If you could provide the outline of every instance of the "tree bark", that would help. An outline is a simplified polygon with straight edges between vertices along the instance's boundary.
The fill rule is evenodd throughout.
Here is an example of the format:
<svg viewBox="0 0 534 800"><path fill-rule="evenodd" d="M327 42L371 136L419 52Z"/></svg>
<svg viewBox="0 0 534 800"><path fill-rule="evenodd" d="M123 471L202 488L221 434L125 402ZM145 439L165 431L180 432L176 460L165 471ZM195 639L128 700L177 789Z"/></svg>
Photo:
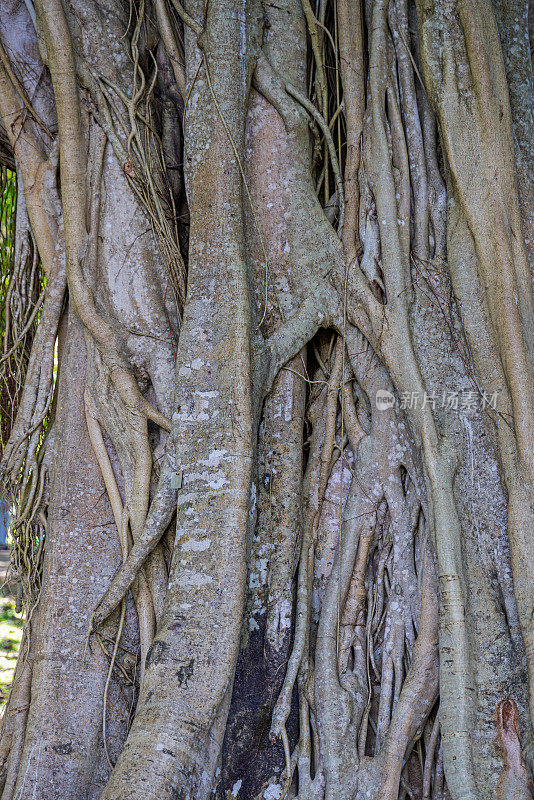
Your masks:
<svg viewBox="0 0 534 800"><path fill-rule="evenodd" d="M0 373L3 381L23 379L0 463L2 487L16 508L12 531L12 564L25 614L24 639L0 737L2 800L138 800L229 800L482 800L532 798L534 427L531 136L532 71L525 4L482 0L309 0L109 3L9 0L0 20L0 160L18 170L17 258L1 267L7 289Z"/></svg>

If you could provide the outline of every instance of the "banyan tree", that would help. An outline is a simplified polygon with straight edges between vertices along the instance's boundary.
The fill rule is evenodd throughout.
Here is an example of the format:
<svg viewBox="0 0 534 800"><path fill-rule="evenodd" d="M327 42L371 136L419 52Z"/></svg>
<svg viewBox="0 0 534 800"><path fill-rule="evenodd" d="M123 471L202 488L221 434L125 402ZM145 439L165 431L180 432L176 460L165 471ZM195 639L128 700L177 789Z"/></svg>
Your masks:
<svg viewBox="0 0 534 800"><path fill-rule="evenodd" d="M518 0L29 0L0 0L0 150L3 236L15 237L1 252L1 492L11 505L11 577L24 617L24 635L0 736L0 800L531 800L534 756L534 317L532 281L534 234L532 69L527 1Z"/></svg>

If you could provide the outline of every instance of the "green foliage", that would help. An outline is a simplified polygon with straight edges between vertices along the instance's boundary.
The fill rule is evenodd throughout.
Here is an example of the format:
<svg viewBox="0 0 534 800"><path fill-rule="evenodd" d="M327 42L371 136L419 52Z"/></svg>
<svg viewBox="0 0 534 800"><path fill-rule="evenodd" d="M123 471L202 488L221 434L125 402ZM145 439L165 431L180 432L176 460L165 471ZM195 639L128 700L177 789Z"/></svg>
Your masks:
<svg viewBox="0 0 534 800"><path fill-rule="evenodd" d="M2 339L4 338L6 315L6 299L14 263L15 235L15 216L17 197L17 191L16 174L5 168L0 168L0 327L0 332Z"/></svg>
<svg viewBox="0 0 534 800"><path fill-rule="evenodd" d="M8 317L9 295L9 290L14 268L16 221L17 187L16 174L3 166L0 171L0 340L3 344L2 353L6 351L8 345L9 333L6 329ZM2 435L2 444L7 440L13 417L15 395L13 381L8 364L1 371L3 385L0 388L0 428Z"/></svg>

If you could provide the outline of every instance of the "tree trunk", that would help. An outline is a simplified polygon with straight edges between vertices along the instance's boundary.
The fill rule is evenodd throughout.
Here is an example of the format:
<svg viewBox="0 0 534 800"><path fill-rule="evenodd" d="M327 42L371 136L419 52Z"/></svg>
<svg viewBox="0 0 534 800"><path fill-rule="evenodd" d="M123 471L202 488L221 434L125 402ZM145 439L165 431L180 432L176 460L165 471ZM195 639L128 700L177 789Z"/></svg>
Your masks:
<svg viewBox="0 0 534 800"><path fill-rule="evenodd" d="M532 236L532 77L527 6L494 0L284 0L280 2L144 0L112 3L8 0L0 17L0 160L18 171L15 255L2 266L6 284L1 373L12 399L0 469L3 490L14 504L11 561L25 615L24 637L0 737L2 800L208 800L406 800L532 800L534 678L534 474Z"/></svg>

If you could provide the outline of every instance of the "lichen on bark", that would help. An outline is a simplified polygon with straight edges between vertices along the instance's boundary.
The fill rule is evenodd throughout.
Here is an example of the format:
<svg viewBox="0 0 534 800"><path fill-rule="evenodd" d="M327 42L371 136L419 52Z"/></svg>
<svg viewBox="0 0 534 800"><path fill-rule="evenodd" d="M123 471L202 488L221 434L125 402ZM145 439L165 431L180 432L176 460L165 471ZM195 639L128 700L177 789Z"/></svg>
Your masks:
<svg viewBox="0 0 534 800"><path fill-rule="evenodd" d="M8 0L0 18L0 161L17 168L18 198L15 247L0 369L6 381L16 365L20 391L0 463L0 477L14 507L12 569L26 613L24 641L0 737L1 800L229 799L264 800L476 800L532 798L534 672L533 413L532 189L529 175L532 77L526 7L497 0L247 0L129 1Z"/></svg>

